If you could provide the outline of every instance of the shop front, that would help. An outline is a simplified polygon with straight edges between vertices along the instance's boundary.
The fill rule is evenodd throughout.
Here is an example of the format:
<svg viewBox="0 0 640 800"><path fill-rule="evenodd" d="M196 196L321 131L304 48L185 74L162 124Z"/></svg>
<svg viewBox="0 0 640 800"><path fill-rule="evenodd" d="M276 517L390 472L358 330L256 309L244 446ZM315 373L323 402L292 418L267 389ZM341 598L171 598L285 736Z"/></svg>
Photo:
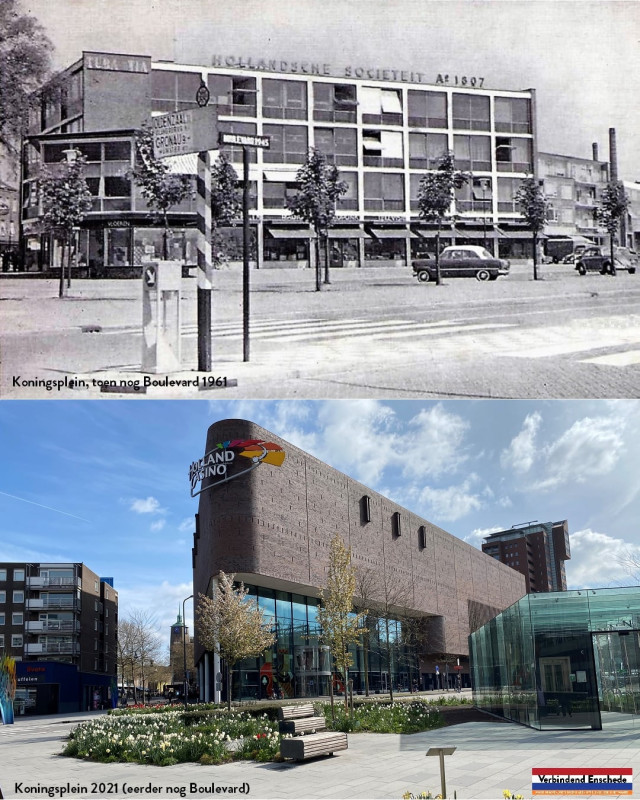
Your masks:
<svg viewBox="0 0 640 800"><path fill-rule="evenodd" d="M17 684L14 709L16 715L35 715L65 713L115 707L117 700L114 678L103 673L81 673L76 665L62 662L48 662L44 661L32 662L21 661L16 663L16 674Z"/></svg>

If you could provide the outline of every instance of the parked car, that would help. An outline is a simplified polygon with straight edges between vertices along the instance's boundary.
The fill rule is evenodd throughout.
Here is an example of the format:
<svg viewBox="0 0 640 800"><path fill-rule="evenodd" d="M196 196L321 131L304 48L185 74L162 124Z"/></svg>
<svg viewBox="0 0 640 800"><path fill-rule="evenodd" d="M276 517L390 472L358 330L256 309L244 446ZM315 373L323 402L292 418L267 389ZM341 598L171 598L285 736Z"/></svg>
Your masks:
<svg viewBox="0 0 640 800"><path fill-rule="evenodd" d="M565 256L562 260L562 263L566 264L575 263L579 258L588 246L583 244L581 245L576 245L573 251Z"/></svg>
<svg viewBox="0 0 640 800"><path fill-rule="evenodd" d="M459 277L476 277L479 281L494 280L500 275L508 275L510 267L510 261L494 257L491 253L481 246L467 245L463 246L455 245L444 248L439 257L440 273L442 278ZM435 259L422 256L412 261L413 272L420 282L427 282L436 279L436 264Z"/></svg>
<svg viewBox="0 0 640 800"><path fill-rule="evenodd" d="M580 275L585 275L589 272L599 272L602 274L612 274L612 267L610 253L599 247L587 247L580 255L576 262L575 268ZM631 274L635 274L638 264L638 257L635 251L625 247L614 247L614 262L616 270L626 270Z"/></svg>

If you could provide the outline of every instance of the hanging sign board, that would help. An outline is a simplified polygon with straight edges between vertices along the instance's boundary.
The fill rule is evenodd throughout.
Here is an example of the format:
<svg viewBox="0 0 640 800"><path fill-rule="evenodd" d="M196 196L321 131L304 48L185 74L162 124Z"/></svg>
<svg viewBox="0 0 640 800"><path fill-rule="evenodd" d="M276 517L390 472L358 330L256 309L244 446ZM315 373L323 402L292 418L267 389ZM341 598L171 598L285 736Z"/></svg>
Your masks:
<svg viewBox="0 0 640 800"><path fill-rule="evenodd" d="M151 117L151 126L153 131L154 149L154 157L161 158L218 149L217 111L215 106L207 106L200 108L195 108Z"/></svg>

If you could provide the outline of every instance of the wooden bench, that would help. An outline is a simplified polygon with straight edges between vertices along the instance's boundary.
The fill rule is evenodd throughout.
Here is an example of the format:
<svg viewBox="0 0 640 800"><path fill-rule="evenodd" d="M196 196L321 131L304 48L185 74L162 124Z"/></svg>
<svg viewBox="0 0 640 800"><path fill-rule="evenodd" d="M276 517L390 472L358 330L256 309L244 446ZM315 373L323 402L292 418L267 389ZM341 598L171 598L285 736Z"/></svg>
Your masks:
<svg viewBox="0 0 640 800"><path fill-rule="evenodd" d="M327 731L324 717L316 717L312 703L297 706L285 706L279 709L279 726L281 734L293 734L293 738L282 738L280 750L282 757L300 761L310 758L323 755L333 755L334 751L348 748L347 734L342 732Z"/></svg>

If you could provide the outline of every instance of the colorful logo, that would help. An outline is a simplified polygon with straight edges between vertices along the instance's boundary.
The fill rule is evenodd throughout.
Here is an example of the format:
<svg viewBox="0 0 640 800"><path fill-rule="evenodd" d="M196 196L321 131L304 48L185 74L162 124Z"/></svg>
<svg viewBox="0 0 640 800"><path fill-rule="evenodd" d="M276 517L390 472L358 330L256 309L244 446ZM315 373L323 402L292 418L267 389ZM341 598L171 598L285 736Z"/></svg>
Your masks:
<svg viewBox="0 0 640 800"><path fill-rule="evenodd" d="M285 453L279 445L262 440L230 440L225 442L219 443L202 458L192 463L189 470L189 477L192 497L196 496L206 489L240 476L255 469L263 463L279 467L284 462ZM202 488L202 482L206 479L212 479L206 487ZM248 463L239 461L242 458L247 459Z"/></svg>
<svg viewBox="0 0 640 800"><path fill-rule="evenodd" d="M532 794L537 795L608 796L632 795L632 768L620 768L611 766L611 768L532 768Z"/></svg>

